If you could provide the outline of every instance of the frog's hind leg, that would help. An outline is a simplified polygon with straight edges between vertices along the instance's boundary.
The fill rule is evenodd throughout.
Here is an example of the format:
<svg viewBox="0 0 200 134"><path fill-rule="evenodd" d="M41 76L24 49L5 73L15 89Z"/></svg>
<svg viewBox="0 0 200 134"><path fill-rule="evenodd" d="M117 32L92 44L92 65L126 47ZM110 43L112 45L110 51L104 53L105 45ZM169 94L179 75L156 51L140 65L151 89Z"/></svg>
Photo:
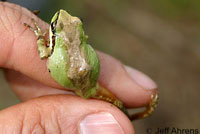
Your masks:
<svg viewBox="0 0 200 134"><path fill-rule="evenodd" d="M159 98L157 91L156 93L155 93L151 96L151 100L149 104L146 106L146 110L142 112L138 113L135 114L131 116L131 120L133 120L145 118L151 115L155 110L157 106Z"/></svg>
<svg viewBox="0 0 200 134"><path fill-rule="evenodd" d="M46 36L47 32L45 32L43 33L39 27L34 19L32 19L32 20L34 24L35 28L34 28L29 25L25 23L23 24L30 29L30 30L34 32L37 38L37 41L38 51L40 55L40 58L43 59L48 57L51 53L51 49L48 47L47 46Z"/></svg>
<svg viewBox="0 0 200 134"><path fill-rule="evenodd" d="M93 98L109 102L113 104L123 111L128 117L131 121L138 119L140 119L145 118L149 116L153 113L157 106L159 97L158 98L158 93L156 92L151 96L151 100L149 104L146 107L145 111L137 113L132 115L128 113L128 111L121 101L114 96L111 92L106 89L99 84L98 83L96 92L93 96L92 94L92 98Z"/></svg>
<svg viewBox="0 0 200 134"><path fill-rule="evenodd" d="M131 117L128 112L127 109L126 109L121 101L109 91L105 88L99 84L97 86L96 92L93 96L92 94L92 98L93 98L109 102L109 103L113 104L117 107L124 112L124 115L125 113L128 117L129 118L131 119Z"/></svg>

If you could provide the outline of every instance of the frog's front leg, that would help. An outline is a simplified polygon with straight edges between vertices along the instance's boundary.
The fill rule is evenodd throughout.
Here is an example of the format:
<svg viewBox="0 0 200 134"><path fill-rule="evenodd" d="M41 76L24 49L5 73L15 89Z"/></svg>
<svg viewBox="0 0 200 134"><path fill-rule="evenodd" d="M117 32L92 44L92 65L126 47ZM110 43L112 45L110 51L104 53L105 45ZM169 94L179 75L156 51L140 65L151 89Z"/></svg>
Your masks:
<svg viewBox="0 0 200 134"><path fill-rule="evenodd" d="M49 56L51 53L51 49L49 46L48 48L46 42L47 42L45 37L46 37L47 32L42 33L41 29L39 27L34 19L32 19L32 20L34 24L35 28L34 28L29 25L25 23L24 24L24 25L34 32L37 38L37 42L38 50L41 60L42 59L49 57Z"/></svg>

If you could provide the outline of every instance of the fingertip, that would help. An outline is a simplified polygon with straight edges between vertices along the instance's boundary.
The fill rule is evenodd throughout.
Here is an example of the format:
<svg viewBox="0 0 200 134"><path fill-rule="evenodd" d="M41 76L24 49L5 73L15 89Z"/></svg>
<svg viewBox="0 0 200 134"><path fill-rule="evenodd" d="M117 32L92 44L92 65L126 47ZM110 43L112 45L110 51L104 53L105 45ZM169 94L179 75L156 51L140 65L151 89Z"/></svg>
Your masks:
<svg viewBox="0 0 200 134"><path fill-rule="evenodd" d="M102 86L109 90L118 98L128 107L138 107L145 106L149 103L151 99L151 95L156 91L156 84L148 77L142 73L138 71L132 71L133 69L129 67L126 68L122 63L110 56L106 54L99 52L98 52L100 59L101 64L101 68L99 82Z"/></svg>
<svg viewBox="0 0 200 134"><path fill-rule="evenodd" d="M124 134L124 131L117 120L116 120L112 114L105 112L99 112L101 113L96 113L88 115L80 122L79 126L79 133L82 134L103 134L101 133L108 134Z"/></svg>
<svg viewBox="0 0 200 134"><path fill-rule="evenodd" d="M136 83L142 87L147 90L153 90L157 89L157 85L150 77L139 71L129 66L125 65L125 68L127 72L128 72L130 76Z"/></svg>

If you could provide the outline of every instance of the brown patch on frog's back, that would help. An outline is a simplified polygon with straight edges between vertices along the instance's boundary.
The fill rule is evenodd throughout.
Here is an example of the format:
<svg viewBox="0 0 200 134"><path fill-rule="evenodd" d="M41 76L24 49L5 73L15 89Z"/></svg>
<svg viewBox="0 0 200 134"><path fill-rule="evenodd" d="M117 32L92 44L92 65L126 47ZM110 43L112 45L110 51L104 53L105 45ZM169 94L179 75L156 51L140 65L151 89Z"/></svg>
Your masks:
<svg viewBox="0 0 200 134"><path fill-rule="evenodd" d="M80 34L78 27L81 22L77 17L71 17L69 20L71 21L66 21L64 27L63 31L61 34L65 40L66 41L67 49L68 47L67 51L69 58L69 62L68 77L73 83L76 86L74 87L78 87L81 89L88 87L89 83L90 74L91 68L89 64L87 62L86 57L82 53L80 47L81 43Z"/></svg>

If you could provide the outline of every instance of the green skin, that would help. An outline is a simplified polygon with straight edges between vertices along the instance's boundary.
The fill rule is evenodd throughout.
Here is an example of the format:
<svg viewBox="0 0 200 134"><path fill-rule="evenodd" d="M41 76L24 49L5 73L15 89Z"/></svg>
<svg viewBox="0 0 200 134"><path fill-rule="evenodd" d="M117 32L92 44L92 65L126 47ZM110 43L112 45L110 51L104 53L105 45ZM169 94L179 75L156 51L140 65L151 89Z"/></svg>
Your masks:
<svg viewBox="0 0 200 134"><path fill-rule="evenodd" d="M84 33L83 26L82 28L82 23L79 18L72 16L65 11L61 9L54 15L51 21L49 32L49 39L50 45L45 44L45 38L46 32L44 34L33 19L35 25L36 29L35 29L30 26L26 24L25 25L30 28L34 32L37 37L37 41L38 51L41 59L48 58L47 65L49 71L53 79L57 81L62 86L73 91L78 95L84 98L94 98L103 100L112 103L123 111L127 116L128 114L126 110L121 101L120 101L107 90L99 85L97 81L99 76L100 68L100 64L98 56L94 50L90 45L86 43L88 37Z"/></svg>
<svg viewBox="0 0 200 134"><path fill-rule="evenodd" d="M84 32L82 27L82 23L79 18L73 17L64 10L59 10L54 16L51 21L50 32L49 36L50 40L50 45L48 48L44 43L44 41L40 41L40 37L37 43L39 52L41 58L48 58L47 66L51 75L58 83L64 87L74 91L80 96L85 98L89 98L96 93L97 83L98 78L100 69L100 65L98 56L94 50L90 45L86 43L87 38ZM79 57L78 61L72 60L71 62L70 59L72 57ZM71 77L68 75L69 71L73 76L73 72L74 73L78 74ZM76 64L76 67L71 67L72 64ZM75 48L71 49L69 48L74 46L78 46ZM79 51L75 56L73 53ZM79 71L82 65L83 70ZM45 51L45 57L43 55Z"/></svg>
<svg viewBox="0 0 200 134"><path fill-rule="evenodd" d="M119 100L107 90L99 85L97 81L99 76L100 68L100 64L98 56L94 50L90 45L86 43L88 37L84 33L83 26L82 28L82 23L79 18L72 16L63 10L59 10L53 17L51 21L51 25L49 31L49 45L45 44L47 42L45 39L46 33L43 33L34 20L33 21L35 25L36 29L33 28L27 24L24 25L28 27L36 34L37 40L38 51L41 58L42 59L48 58L47 65L49 71L53 79L57 81L62 86L73 91L78 95L84 98L94 98L102 100L109 102L113 104L119 108L128 116L130 120L143 118L147 117L152 114L156 107L158 102L158 94L156 93L151 96L151 100L150 104L146 106L146 110L142 112L130 116L127 111L122 102Z"/></svg>

